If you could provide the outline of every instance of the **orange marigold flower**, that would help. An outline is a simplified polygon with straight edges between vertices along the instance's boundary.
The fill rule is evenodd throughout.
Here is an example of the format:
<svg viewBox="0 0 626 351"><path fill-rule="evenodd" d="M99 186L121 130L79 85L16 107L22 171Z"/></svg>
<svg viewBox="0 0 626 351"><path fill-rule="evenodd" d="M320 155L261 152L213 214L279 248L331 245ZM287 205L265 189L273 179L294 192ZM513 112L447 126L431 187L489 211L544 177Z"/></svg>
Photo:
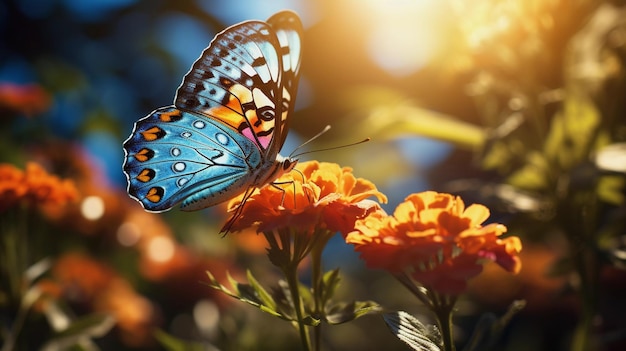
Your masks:
<svg viewBox="0 0 626 351"><path fill-rule="evenodd" d="M341 167L337 164L313 161L299 163L293 171L280 177L275 183L283 185L268 186L258 189L248 198L243 206L239 219L228 229L238 231L254 225L258 226L258 232L272 231L281 228L291 228L298 231L309 231L313 228L329 230L333 232L339 231L345 233L353 229L355 220L363 217L369 212L379 207L377 203L366 199L373 196L383 203L387 201L386 196L378 191L375 185L370 181L360 178L356 178L349 167ZM230 211L236 211L241 204L242 196L229 202Z"/></svg>
<svg viewBox="0 0 626 351"><path fill-rule="evenodd" d="M62 180L55 176L49 174L39 165L35 163L28 163L25 172L10 164L0 164L0 213L22 202L30 206L37 206L44 209L51 208L57 208L78 199L78 192L74 184L71 180Z"/></svg>
<svg viewBox="0 0 626 351"><path fill-rule="evenodd" d="M155 325L156 312L148 299L137 293L129 282L107 265L88 256L80 253L68 253L58 259L51 271L54 279L61 289L63 297L70 302L81 304L96 312L102 312L110 314L114 317L123 342L127 345L135 347L148 345L152 340L151 334Z"/></svg>
<svg viewBox="0 0 626 351"><path fill-rule="evenodd" d="M37 84L31 84L21 85L10 83L0 83L0 109L2 108L21 113L27 116L31 116L46 111L49 107L51 103L51 98L49 94Z"/></svg>
<svg viewBox="0 0 626 351"><path fill-rule="evenodd" d="M483 222L489 217L489 211L484 205L474 204L466 208L462 199L448 194L429 191L410 195L396 209L392 217L381 211L375 212L355 223L355 230L346 235L346 242L353 244L368 267L387 270L395 274L406 273L424 286L442 293L458 294L466 289L467 280L481 273L484 260L493 261L509 272L516 273L521 270L521 262L517 255L521 250L521 241L516 237L499 238L507 229L504 225L495 223L482 226Z"/></svg>

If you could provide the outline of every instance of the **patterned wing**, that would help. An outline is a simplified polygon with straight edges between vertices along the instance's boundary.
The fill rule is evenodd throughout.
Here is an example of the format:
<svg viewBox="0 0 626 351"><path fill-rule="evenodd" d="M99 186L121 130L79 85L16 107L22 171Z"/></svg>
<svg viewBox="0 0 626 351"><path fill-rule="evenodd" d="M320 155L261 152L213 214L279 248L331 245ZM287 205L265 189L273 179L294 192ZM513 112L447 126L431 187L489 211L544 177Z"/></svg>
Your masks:
<svg viewBox="0 0 626 351"><path fill-rule="evenodd" d="M283 63L280 52L281 46L275 32L268 23L257 21L248 21L228 28L218 34L185 76L175 98L175 106L181 110L198 113L228 125L258 146L264 159L274 160L280 148L276 141L281 134L282 112L282 99L283 89L282 85Z"/></svg>
<svg viewBox="0 0 626 351"><path fill-rule="evenodd" d="M287 135L288 127L288 116L293 113L297 91L299 78L299 73L302 55L302 45L303 29L302 24L298 16L294 12L288 11L283 11L272 16L267 21L272 27L276 33L280 44L280 52L282 56L283 64L283 87L282 100L283 104L282 113L282 120L280 134L279 145L282 146Z"/></svg>
<svg viewBox="0 0 626 351"><path fill-rule="evenodd" d="M208 207L227 200L247 189L251 172L261 164L261 155L259 150L251 140L219 122L193 113L181 111L173 106L158 109L136 123L133 133L124 143L125 159L123 169L128 179L128 193L142 204L147 211L164 211L182 201L181 210L193 210Z"/></svg>

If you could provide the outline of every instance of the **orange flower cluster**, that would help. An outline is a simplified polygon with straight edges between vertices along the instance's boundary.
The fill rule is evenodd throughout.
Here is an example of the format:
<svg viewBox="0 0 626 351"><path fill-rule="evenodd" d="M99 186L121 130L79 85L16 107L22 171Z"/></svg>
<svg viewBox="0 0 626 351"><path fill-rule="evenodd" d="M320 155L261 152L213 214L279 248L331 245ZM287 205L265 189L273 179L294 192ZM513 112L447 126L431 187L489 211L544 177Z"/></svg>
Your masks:
<svg viewBox="0 0 626 351"><path fill-rule="evenodd" d="M9 83L0 83L0 108L4 108L21 113L27 116L31 116L46 111L49 107L51 103L51 97L47 92L38 85L34 84L20 85Z"/></svg>
<svg viewBox="0 0 626 351"><path fill-rule="evenodd" d="M275 183L283 185L267 186L256 190L243 205L240 217L229 230L238 231L256 225L258 232L267 232L282 228L289 228L302 232L309 232L316 228L345 233L353 229L355 220L363 217L368 213L379 208L378 203L366 199L373 196L383 203L387 201L385 195L379 192L374 184L367 180L355 177L349 167L341 168L338 164L313 161L299 163L293 171L280 177ZM230 201L229 206L230 211L236 211L241 204L242 197Z"/></svg>
<svg viewBox="0 0 626 351"><path fill-rule="evenodd" d="M131 346L146 346L152 342L152 333L156 318L154 309L150 301L136 292L128 281L123 278L107 266L85 255L76 253L70 253L61 257L55 264L52 270L53 280L43 280L39 283L42 290L46 292L47 298L57 298L64 297L67 301L89 307L92 311L97 312L109 313L115 317L116 325L125 344Z"/></svg>
<svg viewBox="0 0 626 351"><path fill-rule="evenodd" d="M410 195L396 209L392 217L380 211L371 214L367 217L356 222L354 230L346 236L346 242L353 244L368 267L387 270L395 274L405 273L426 287L443 293L456 295L466 290L467 280L479 274L484 261L493 261L509 272L516 273L521 270L521 261L517 255L521 250L521 241L516 237L498 238L507 231L504 225L495 223L484 226L480 225L489 217L489 210L484 206L475 204L466 208L461 198L446 194L429 191Z"/></svg>
<svg viewBox="0 0 626 351"><path fill-rule="evenodd" d="M78 192L75 186L71 180L62 180L55 176L49 174L39 165L35 163L28 163L25 172L10 164L0 164L0 213L21 203L24 203L29 206L37 206L44 209L57 208L78 199Z"/></svg>

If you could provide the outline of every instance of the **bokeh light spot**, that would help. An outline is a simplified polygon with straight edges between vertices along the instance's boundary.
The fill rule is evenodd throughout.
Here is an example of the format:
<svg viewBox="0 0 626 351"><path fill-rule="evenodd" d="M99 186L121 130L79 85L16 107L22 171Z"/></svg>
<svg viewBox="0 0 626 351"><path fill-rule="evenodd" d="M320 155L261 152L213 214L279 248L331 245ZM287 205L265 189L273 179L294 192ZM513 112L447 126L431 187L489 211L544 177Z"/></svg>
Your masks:
<svg viewBox="0 0 626 351"><path fill-rule="evenodd" d="M626 143L616 143L605 147L599 151L595 157L595 163L598 168L602 170L609 171L617 172L626 173Z"/></svg>
<svg viewBox="0 0 626 351"><path fill-rule="evenodd" d="M199 300L195 305L193 309L193 314L194 320L199 329L204 333L209 333L217 328L220 317L219 310L217 306L214 302L207 300Z"/></svg>
<svg viewBox="0 0 626 351"><path fill-rule="evenodd" d="M121 245L129 247L135 245L139 240L141 236L141 231L138 225L134 223L130 222L126 222L121 224L117 231L117 240Z"/></svg>
<svg viewBox="0 0 626 351"><path fill-rule="evenodd" d="M82 201L80 209L82 214L86 219L94 221L100 219L104 214L105 210L105 206L104 202L101 197L95 196L88 196Z"/></svg>
<svg viewBox="0 0 626 351"><path fill-rule="evenodd" d="M152 260L156 262L167 262L173 257L174 253L174 245L171 239L164 237L155 237L150 240L148 247L148 257Z"/></svg>

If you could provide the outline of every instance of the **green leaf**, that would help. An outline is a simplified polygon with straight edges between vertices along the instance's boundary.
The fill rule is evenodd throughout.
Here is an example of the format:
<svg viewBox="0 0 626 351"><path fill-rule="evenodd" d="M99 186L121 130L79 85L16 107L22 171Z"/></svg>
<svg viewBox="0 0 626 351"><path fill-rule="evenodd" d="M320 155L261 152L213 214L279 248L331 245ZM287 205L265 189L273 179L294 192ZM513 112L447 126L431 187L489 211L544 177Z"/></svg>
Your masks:
<svg viewBox="0 0 626 351"><path fill-rule="evenodd" d="M626 183L626 179L622 176L616 175L607 175L600 178L597 187L597 193L599 198L604 201L611 204L618 206L622 205L625 201L625 199L623 191Z"/></svg>
<svg viewBox="0 0 626 351"><path fill-rule="evenodd" d="M259 283L249 271L248 278L251 283L250 285L237 282L228 273L227 278L235 290L234 292L225 287L218 282L211 273L207 271L210 281L207 285L232 297L258 308L262 311L288 321L295 321L295 316L294 307L288 287L285 281L280 281L277 287L272 288L270 293L264 288ZM320 320L310 315L303 316L304 323L313 326L320 324ZM312 303L312 297L306 286L300 284L300 291L301 297L308 297L308 301Z"/></svg>
<svg viewBox="0 0 626 351"><path fill-rule="evenodd" d="M312 326L316 326L320 324L321 322L321 320L313 317L314 316L308 315L307 315L303 317L303 322L305 325Z"/></svg>
<svg viewBox="0 0 626 351"><path fill-rule="evenodd" d="M295 321L297 317L296 316L295 309L290 289L288 284L285 280L280 280L277 287L274 290L272 295L277 303L277 309L287 316L290 316L290 321ZM306 285L299 283L298 285L300 298L303 304L304 309L307 314L303 316L303 322L305 325L314 326L318 325L322 321L312 315L313 297L310 290Z"/></svg>
<svg viewBox="0 0 626 351"><path fill-rule="evenodd" d="M369 120L378 125L375 129L381 136L392 139L402 135L412 134L452 143L468 149L474 149L483 145L485 138L485 132L482 128L441 113L418 107L408 103L391 106L379 107Z"/></svg>
<svg viewBox="0 0 626 351"><path fill-rule="evenodd" d="M75 345L81 345L85 343L91 344L90 338L101 337L108 333L115 323L115 319L111 315L97 314L92 314L75 320L64 330L58 333L40 349L46 351L67 349Z"/></svg>
<svg viewBox="0 0 626 351"><path fill-rule="evenodd" d="M311 289L306 285L302 283L299 282L298 284L300 297L302 300L305 307L307 306L311 306L314 304L314 300Z"/></svg>
<svg viewBox="0 0 626 351"><path fill-rule="evenodd" d="M512 173L506 182L521 189L532 191L541 191L547 189L550 185L550 181L551 165L541 152L531 151L526 156L524 166Z"/></svg>
<svg viewBox="0 0 626 351"><path fill-rule="evenodd" d="M276 311L276 303L272 297L259 283L248 269L247 273L247 277L250 284L256 293L256 294L260 299L261 303L272 310Z"/></svg>
<svg viewBox="0 0 626 351"><path fill-rule="evenodd" d="M206 351L207 347L201 343L197 342L184 341L171 335L160 329L155 329L154 335L157 340L165 350L170 351ZM218 348L211 348L216 350Z"/></svg>
<svg viewBox="0 0 626 351"><path fill-rule="evenodd" d="M235 280L228 273L227 278L236 291L234 292L225 287L218 282L211 273L207 271L210 281L209 286L239 300L247 303L265 312L280 318L291 321L292 318L277 311L275 303L270 306L263 304L263 300L259 297L257 289L250 285L240 283ZM260 287L257 281L257 286Z"/></svg>
<svg viewBox="0 0 626 351"><path fill-rule="evenodd" d="M396 311L398 312L384 313L383 317L387 325L395 336L404 342L414 350L425 351L441 351L442 347L438 346L440 337L438 331L435 326L428 327L421 323L419 320L408 313L403 311Z"/></svg>
<svg viewBox="0 0 626 351"><path fill-rule="evenodd" d="M381 306L375 302L371 301L355 301L357 302L335 304L326 313L326 320L330 325L340 324L351 321L367 314L380 313L382 310Z"/></svg>
<svg viewBox="0 0 626 351"><path fill-rule="evenodd" d="M287 316L291 316L291 320L295 320L295 313L292 300L291 295L287 282L283 280L279 280L277 286L273 287L272 294L277 306L277 310L282 314Z"/></svg>
<svg viewBox="0 0 626 351"><path fill-rule="evenodd" d="M277 308L283 315L290 316L291 321L296 321L296 315L290 289L287 282L283 280L280 280L277 287L274 290L272 295L277 303ZM311 312L313 304L313 297L310 289L305 284L298 283L300 298L304 306L304 309L307 314L303 316L303 323L310 326L317 326L321 321L320 319L313 316Z"/></svg>
<svg viewBox="0 0 626 351"><path fill-rule="evenodd" d="M332 270L325 273L322 278L322 287L321 302L325 303L330 300L333 296L340 281L339 272L339 268Z"/></svg>
<svg viewBox="0 0 626 351"><path fill-rule="evenodd" d="M503 141L498 140L496 141L492 141L488 146L483 152L482 167L486 169L491 170L495 169L503 173L509 172L513 162L512 160L513 156L508 144Z"/></svg>
<svg viewBox="0 0 626 351"><path fill-rule="evenodd" d="M373 86L357 86L340 95L341 104L357 115L369 114L367 119L356 124L351 120L346 128L350 128L351 134L375 137L376 138L396 139L400 136L415 135L423 136L452 143L468 149L474 149L481 146L485 141L486 133L484 128L465 122L452 116L420 107L402 92Z"/></svg>
<svg viewBox="0 0 626 351"><path fill-rule="evenodd" d="M517 113L513 113L504 118L501 123L489 129L488 138L482 147L480 155L483 168L496 170L501 173L506 174L519 167L529 149L529 145L525 141L528 137L524 130L525 120L521 114Z"/></svg>
<svg viewBox="0 0 626 351"><path fill-rule="evenodd" d="M601 121L601 117L599 111L591 100L579 94L570 93L564 102L564 106L563 110L556 114L552 122L544 147L544 151L550 162L560 170L566 170L587 159L597 131Z"/></svg>

